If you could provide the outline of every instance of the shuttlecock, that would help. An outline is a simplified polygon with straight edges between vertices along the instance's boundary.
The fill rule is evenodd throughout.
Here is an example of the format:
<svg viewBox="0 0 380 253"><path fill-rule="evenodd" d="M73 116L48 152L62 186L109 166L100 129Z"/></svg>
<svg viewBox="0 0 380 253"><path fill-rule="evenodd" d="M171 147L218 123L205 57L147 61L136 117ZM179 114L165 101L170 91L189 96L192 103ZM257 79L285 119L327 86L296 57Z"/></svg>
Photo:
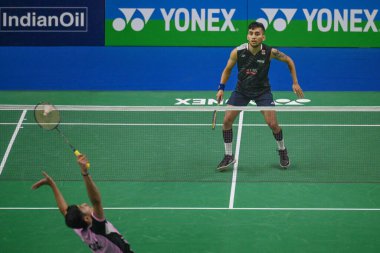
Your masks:
<svg viewBox="0 0 380 253"><path fill-rule="evenodd" d="M48 116L48 114L52 111L52 107L49 105L44 105L44 110L43 114L44 116Z"/></svg>

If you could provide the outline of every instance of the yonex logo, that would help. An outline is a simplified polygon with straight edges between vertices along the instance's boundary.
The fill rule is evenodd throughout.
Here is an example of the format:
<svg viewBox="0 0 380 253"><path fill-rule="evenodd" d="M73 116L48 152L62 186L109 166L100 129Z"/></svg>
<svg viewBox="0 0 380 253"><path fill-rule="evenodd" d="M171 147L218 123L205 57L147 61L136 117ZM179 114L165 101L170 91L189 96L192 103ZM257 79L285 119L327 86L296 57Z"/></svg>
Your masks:
<svg viewBox="0 0 380 253"><path fill-rule="evenodd" d="M217 100L216 99L206 98L176 98L174 105L189 106L193 105L214 106L219 104ZM309 99L301 99L293 100L285 98L279 98L274 101L275 106L276 105L303 105L311 102L311 100ZM255 105L257 104L253 101L252 101L248 104L251 105ZM226 104L228 100L223 100L225 101L221 101L221 104Z"/></svg>
<svg viewBox="0 0 380 253"><path fill-rule="evenodd" d="M171 9L159 8L157 16L160 16L164 22L164 30L167 32L174 30L182 32L187 31L202 31L223 32L228 30L234 32L236 30L232 21L236 9L232 9L228 10L226 9L212 8L208 9L202 8L203 9L169 8ZM145 26L151 17L155 10L154 8L118 8L123 14L125 18L117 18L113 21L112 26L115 31L122 31L126 29L127 24L130 24L132 30L137 31L141 31Z"/></svg>
<svg viewBox="0 0 380 253"><path fill-rule="evenodd" d="M262 8L261 10L264 12L267 17L267 19L261 18L257 19L257 22L259 22L263 24L266 30L273 20L273 27L275 30L280 32L285 30L287 26L291 21L297 11L297 9L283 8L280 9L276 8ZM284 14L286 20L283 18L279 17L275 19L276 14L279 12Z"/></svg>
<svg viewBox="0 0 380 253"><path fill-rule="evenodd" d="M141 31L144 27L151 17L155 9L151 8L138 8L140 9L132 8L119 8L120 11L124 14L125 18L126 19L120 18L116 18L113 22L113 28L117 31L121 31L125 29L126 25L130 23L131 28L135 31ZM143 18L138 17L132 18L136 11L140 12Z"/></svg>
<svg viewBox="0 0 380 253"><path fill-rule="evenodd" d="M378 9L371 10L365 9L329 9L325 8L319 9L312 9L310 10L305 8L300 10L307 22L307 31L311 32L316 29L322 32L327 32L332 31L337 32L341 31L346 32L378 32L380 29L377 28L375 21L378 13ZM266 29L273 23L274 30L281 32L285 30L294 17L298 9L286 8L261 8L267 18L258 18L257 21L262 23Z"/></svg>

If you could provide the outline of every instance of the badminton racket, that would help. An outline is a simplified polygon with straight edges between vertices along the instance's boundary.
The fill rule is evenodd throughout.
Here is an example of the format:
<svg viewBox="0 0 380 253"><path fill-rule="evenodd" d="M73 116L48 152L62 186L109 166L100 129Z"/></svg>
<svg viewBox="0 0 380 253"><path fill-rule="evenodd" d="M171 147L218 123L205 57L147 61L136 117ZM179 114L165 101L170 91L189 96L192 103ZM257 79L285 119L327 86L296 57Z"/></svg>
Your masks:
<svg viewBox="0 0 380 253"><path fill-rule="evenodd" d="M215 130L217 117L217 110L215 110L213 111L212 120L212 130ZM218 104L219 105L220 105L221 99L221 97L219 97L217 102Z"/></svg>
<svg viewBox="0 0 380 253"><path fill-rule="evenodd" d="M69 140L63 133L59 128L59 123L60 125L61 118L59 110L53 105L49 103L45 102L40 102L42 103L37 104L34 109L34 114L35 120L41 128L50 131L56 130L68 145L73 152L76 157L82 154L71 144ZM87 163L87 168L90 168L90 163Z"/></svg>

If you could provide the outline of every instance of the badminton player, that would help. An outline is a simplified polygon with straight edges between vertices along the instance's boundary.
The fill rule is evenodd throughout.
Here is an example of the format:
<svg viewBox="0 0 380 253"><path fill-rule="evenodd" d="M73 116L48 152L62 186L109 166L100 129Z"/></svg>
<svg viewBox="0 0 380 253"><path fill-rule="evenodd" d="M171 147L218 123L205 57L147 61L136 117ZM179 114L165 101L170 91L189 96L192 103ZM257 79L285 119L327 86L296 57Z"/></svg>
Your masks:
<svg viewBox="0 0 380 253"><path fill-rule="evenodd" d="M271 60L275 59L286 63L289 69L293 83L292 87L294 92L299 98L303 98L303 92L298 82L295 65L292 59L288 56L276 49L263 44L265 37L265 27L260 22L253 22L249 25L247 37L248 43L243 44L232 50L226 66L222 73L219 87L216 96L218 100L223 98L225 86L236 63L238 67L238 82L227 103L230 106L247 106L252 99L259 106L275 106L268 76ZM240 111L228 110L225 114L223 124L223 136L225 148L225 154L223 159L216 168L220 171L227 169L231 164L235 163L235 159L232 150L233 133L232 128L233 123ZM264 110L262 113L266 122L271 129L274 137L277 143L280 160L280 167L287 168L290 164L288 153L284 143L283 132L277 121L275 110Z"/></svg>
<svg viewBox="0 0 380 253"><path fill-rule="evenodd" d="M88 245L92 252L103 253L133 253L128 243L114 227L105 217L104 211L102 206L101 197L97 187L88 172L87 165L88 161L86 157L82 155L78 155L77 161L80 167L83 180L86 187L88 196L92 205L92 206L85 203L78 205L72 205L68 206L63 196L54 181L47 173L43 172L44 178L37 182L32 187L32 189L36 189L43 185L47 185L51 187L58 207L60 211L65 218L66 225L74 230L77 235L82 239L84 243Z"/></svg>

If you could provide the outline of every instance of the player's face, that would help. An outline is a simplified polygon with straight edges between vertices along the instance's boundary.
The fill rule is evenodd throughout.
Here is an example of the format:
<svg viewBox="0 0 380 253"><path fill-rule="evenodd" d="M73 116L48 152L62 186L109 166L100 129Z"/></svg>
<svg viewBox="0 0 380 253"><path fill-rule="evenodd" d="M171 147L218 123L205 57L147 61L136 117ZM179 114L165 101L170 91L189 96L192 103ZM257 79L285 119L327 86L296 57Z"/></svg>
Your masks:
<svg viewBox="0 0 380 253"><path fill-rule="evenodd" d="M81 212L85 215L91 215L92 211L92 207L91 207L86 203L84 203L78 206Z"/></svg>
<svg viewBox="0 0 380 253"><path fill-rule="evenodd" d="M265 39L265 36L262 29L260 28L256 28L248 30L247 39L252 47L256 47L260 46Z"/></svg>

